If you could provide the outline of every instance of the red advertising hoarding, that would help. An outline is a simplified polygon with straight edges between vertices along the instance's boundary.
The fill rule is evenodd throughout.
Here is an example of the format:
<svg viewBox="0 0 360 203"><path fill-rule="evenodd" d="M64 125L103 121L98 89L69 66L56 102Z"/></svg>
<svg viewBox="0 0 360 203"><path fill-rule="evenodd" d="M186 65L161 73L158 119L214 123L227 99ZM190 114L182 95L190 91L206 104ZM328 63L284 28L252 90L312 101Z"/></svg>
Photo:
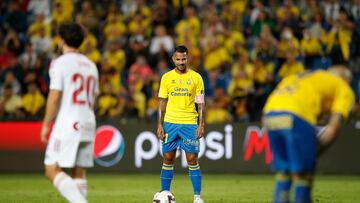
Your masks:
<svg viewBox="0 0 360 203"><path fill-rule="evenodd" d="M45 149L45 145L40 141L40 133L42 122L0 122L0 150L29 151L42 151Z"/></svg>

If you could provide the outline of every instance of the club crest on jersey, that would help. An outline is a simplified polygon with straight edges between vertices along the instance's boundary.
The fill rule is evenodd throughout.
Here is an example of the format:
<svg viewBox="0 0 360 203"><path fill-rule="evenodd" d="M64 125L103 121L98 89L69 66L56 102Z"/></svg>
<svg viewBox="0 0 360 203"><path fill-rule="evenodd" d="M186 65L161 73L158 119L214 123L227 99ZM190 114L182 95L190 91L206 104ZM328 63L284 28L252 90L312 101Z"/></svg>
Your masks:
<svg viewBox="0 0 360 203"><path fill-rule="evenodd" d="M192 84L191 83L191 80L189 78L186 83L188 85Z"/></svg>
<svg viewBox="0 0 360 203"><path fill-rule="evenodd" d="M171 83L174 84L175 84L175 80L172 80Z"/></svg>
<svg viewBox="0 0 360 203"><path fill-rule="evenodd" d="M180 78L179 83L182 84L182 80Z"/></svg>

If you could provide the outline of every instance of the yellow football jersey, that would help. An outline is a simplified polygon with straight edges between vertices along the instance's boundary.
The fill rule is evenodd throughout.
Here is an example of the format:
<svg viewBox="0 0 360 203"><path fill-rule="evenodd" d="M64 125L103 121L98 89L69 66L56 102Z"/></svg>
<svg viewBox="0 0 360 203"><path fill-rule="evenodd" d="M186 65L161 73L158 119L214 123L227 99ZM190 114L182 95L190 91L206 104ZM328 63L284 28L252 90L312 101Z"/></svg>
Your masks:
<svg viewBox="0 0 360 203"><path fill-rule="evenodd" d="M177 124L197 124L197 120L198 114L195 108L195 96L199 96L204 93L204 84L201 76L196 72L190 69L186 73L182 74L177 73L174 69L163 75L160 83L159 96L161 98L166 98L168 99L164 121Z"/></svg>
<svg viewBox="0 0 360 203"><path fill-rule="evenodd" d="M284 78L269 97L263 111L266 113L273 111L283 111L290 112L302 118L312 124L316 124L319 115L329 113L339 113L347 118L354 103L354 94L350 86L342 79L332 74L322 70L312 72L306 72Z"/></svg>

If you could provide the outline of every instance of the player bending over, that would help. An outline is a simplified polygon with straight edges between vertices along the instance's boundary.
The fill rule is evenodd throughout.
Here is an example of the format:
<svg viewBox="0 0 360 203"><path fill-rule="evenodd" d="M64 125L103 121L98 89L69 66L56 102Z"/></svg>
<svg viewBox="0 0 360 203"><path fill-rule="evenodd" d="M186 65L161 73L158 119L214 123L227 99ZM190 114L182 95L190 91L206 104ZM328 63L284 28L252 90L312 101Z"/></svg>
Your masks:
<svg viewBox="0 0 360 203"><path fill-rule="evenodd" d="M95 98L99 88L98 77L98 72L95 64L86 57L78 52L78 47L82 44L84 37L83 30L79 24L72 23L64 24L59 27L59 34L61 38L60 46L62 49L63 54L52 62L49 70L50 78L50 90L47 101L46 110L41 132L41 141L47 145L44 163L45 165L45 174L62 196L72 203L82 203L87 202L86 197L87 191L86 168L93 166L93 160L92 151L96 125L95 116L93 109ZM48 143L46 136L49 131L51 122L56 116L56 120ZM72 168L70 176L65 173L62 168Z"/></svg>
<svg viewBox="0 0 360 203"><path fill-rule="evenodd" d="M290 76L284 79L280 83L270 96L264 108L263 126L268 130L268 134L270 141L270 146L273 153L273 169L277 172L274 196L274 202L277 203L289 202L289 192L293 184L295 194L294 197L294 202L299 203L307 203L311 202L311 187L316 163L318 143L315 126L319 117L324 114L330 114L330 118L327 124L325 131L319 139L320 147L326 146L333 142L339 131L342 120L347 118L354 102L354 93L349 85L351 80L351 73L346 67L340 66L335 66L326 71L322 70L318 71L301 73L297 75Z"/></svg>
<svg viewBox="0 0 360 203"><path fill-rule="evenodd" d="M200 203L204 201L200 198L201 186L201 173L198 161L199 145L199 139L203 136L204 130L204 86L203 81L200 75L187 67L188 57L188 49L184 46L178 46L175 49L172 59L176 67L162 76L159 93L158 121L157 136L162 140L163 162L161 173L161 191L165 190L170 191L170 186L174 172L174 163L176 156L176 150L179 147L185 151L189 169L189 175L194 191L194 203ZM198 109L196 112L195 104L197 104Z"/></svg>

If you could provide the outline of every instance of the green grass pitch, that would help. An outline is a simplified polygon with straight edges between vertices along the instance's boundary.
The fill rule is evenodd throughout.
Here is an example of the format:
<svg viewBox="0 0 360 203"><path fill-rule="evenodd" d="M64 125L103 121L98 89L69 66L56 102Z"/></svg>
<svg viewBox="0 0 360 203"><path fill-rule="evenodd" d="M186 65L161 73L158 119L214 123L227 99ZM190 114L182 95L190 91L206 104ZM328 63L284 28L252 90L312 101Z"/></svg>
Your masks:
<svg viewBox="0 0 360 203"><path fill-rule="evenodd" d="M108 202L121 203L146 202L150 203L155 192L159 190L159 174L95 174L89 173L89 202L96 203ZM272 175L254 175L220 174L203 174L203 189L202 196L206 203L225 202L223 203L240 202L271 202L272 191L274 183ZM47 179L40 174L0 174L0 203L15 203L22 202L29 203L52 202L65 202L56 191ZM314 202L342 202L352 203L360 201L360 176L317 176L315 182L314 187L313 198ZM175 174L172 186L172 191L176 198L177 203L187 203L192 202L192 190L190 181L186 174Z"/></svg>

